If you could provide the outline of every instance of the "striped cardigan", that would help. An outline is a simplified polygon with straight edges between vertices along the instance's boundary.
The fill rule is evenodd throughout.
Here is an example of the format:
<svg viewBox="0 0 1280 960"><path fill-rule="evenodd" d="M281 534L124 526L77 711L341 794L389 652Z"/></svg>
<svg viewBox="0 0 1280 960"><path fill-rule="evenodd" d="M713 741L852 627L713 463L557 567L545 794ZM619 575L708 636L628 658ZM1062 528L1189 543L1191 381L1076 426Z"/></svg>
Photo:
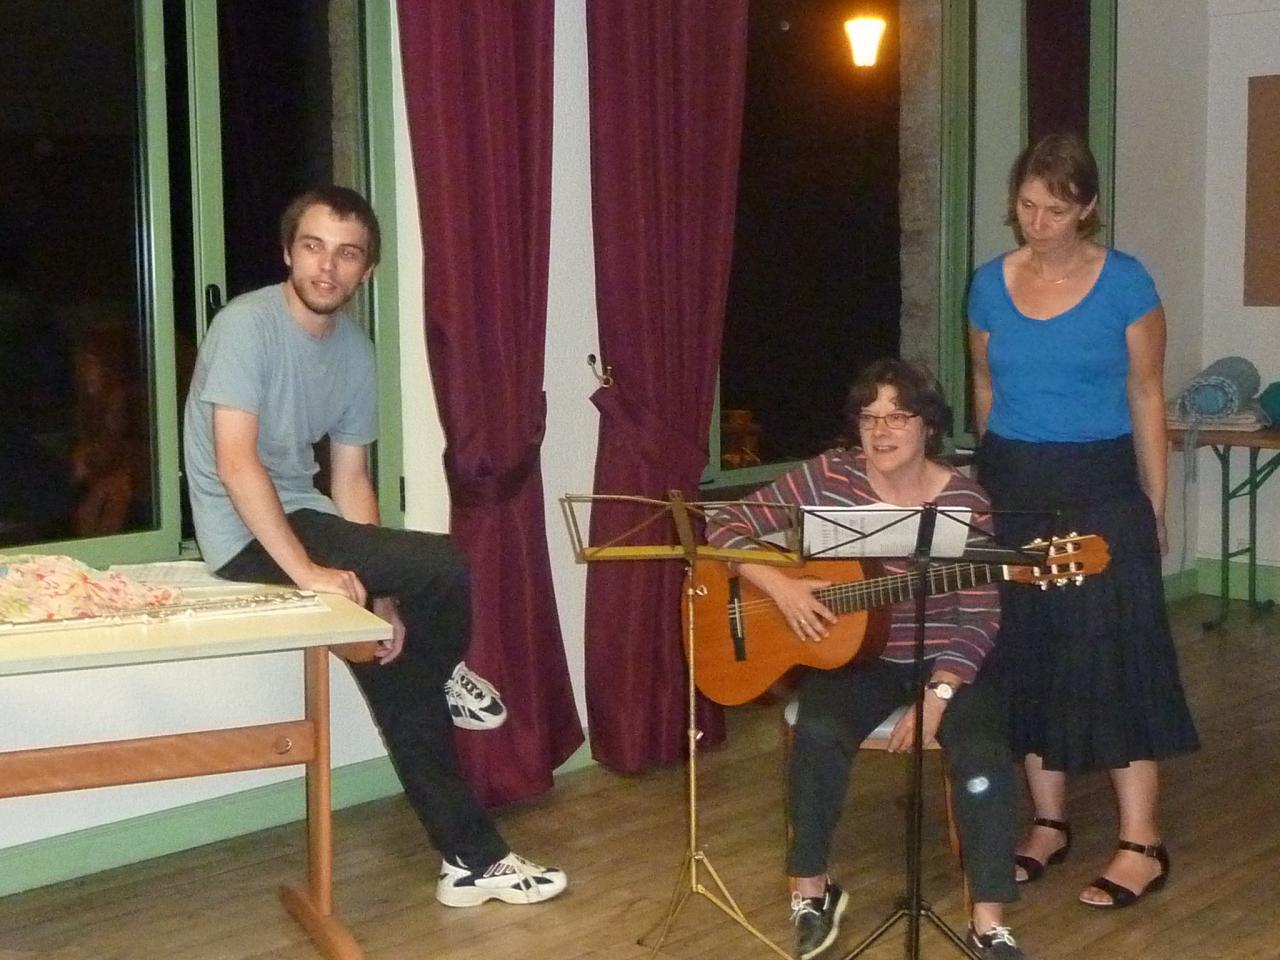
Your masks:
<svg viewBox="0 0 1280 960"><path fill-rule="evenodd" d="M925 657L934 670L946 669L970 682L993 645L1000 618L998 587L993 584L928 597L926 605ZM768 485L742 499L749 504L777 502L808 506L855 506L880 504L867 476L864 457L853 451L834 449L810 459ZM706 538L713 547L752 547L751 538L778 531L788 522L787 512L779 508L725 506L707 517ZM973 511L968 546L989 545L991 528L990 501L978 484L954 470L948 484L935 500L937 507L967 508ZM915 631L915 601L892 605L890 634L881 659L908 664L914 661ZM885 561L885 573L907 573L911 567L908 561Z"/></svg>

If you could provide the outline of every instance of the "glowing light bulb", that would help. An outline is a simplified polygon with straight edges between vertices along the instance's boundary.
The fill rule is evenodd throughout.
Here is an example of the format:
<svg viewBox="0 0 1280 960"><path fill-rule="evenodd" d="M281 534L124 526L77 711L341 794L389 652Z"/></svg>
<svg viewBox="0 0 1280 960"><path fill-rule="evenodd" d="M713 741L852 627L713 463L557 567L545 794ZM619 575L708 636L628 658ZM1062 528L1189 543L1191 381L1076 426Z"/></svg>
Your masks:
<svg viewBox="0 0 1280 960"><path fill-rule="evenodd" d="M844 25L851 47L854 65L861 67L874 66L877 60L878 48L886 27L885 19L878 17L861 16L846 21Z"/></svg>

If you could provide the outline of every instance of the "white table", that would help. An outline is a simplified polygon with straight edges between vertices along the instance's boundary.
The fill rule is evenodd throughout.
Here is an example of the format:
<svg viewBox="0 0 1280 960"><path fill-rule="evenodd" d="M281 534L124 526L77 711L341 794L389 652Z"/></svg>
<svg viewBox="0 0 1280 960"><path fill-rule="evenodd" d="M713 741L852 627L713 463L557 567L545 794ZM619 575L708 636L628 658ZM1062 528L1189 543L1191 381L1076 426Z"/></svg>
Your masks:
<svg viewBox="0 0 1280 960"><path fill-rule="evenodd" d="M390 625L343 597L321 594L318 606L206 618L177 619L155 623L0 631L0 675L43 674L87 668L155 663L293 650L304 650L305 714L302 719L226 729L16 751L0 752L0 798L39 794L298 764L305 764L307 809L308 879L305 886L287 885L280 889L281 901L330 960L362 960L364 953L333 910L328 648L334 645L390 638Z"/></svg>

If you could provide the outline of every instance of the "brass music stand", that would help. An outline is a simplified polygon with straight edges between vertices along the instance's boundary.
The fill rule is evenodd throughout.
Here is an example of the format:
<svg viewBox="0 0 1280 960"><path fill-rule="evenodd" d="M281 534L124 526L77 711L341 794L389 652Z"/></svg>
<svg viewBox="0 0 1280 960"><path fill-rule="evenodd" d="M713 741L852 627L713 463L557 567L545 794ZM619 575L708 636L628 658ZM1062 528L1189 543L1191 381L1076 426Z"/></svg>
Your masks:
<svg viewBox="0 0 1280 960"><path fill-rule="evenodd" d="M695 542L691 514L705 519L707 511L731 505L737 501L689 502L675 489L666 501L634 496L612 495L566 495L559 498L578 562L682 559L686 564L684 595L684 636L687 663L688 843L665 916L637 940L642 946L655 930L659 932L651 947L651 956L658 955L676 918L691 894L705 898L782 959L791 960L791 955L750 923L699 844L697 797L697 739L695 653L694 597L697 590L693 573L698 559L800 566L798 507L792 504L751 502L752 508L775 507L793 514L783 547L761 539L755 548L715 548ZM588 546L584 542L573 506L609 502L631 503L650 508L653 513L601 546ZM679 543L651 544L627 544L621 543L669 515ZM704 869L715 889L703 884L700 873Z"/></svg>

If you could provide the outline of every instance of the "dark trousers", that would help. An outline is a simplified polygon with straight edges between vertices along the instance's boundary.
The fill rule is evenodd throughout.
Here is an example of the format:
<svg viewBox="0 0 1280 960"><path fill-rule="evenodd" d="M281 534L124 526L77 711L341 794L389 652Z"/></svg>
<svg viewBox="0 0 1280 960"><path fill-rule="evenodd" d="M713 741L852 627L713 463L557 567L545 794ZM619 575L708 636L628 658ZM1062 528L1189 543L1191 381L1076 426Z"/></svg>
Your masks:
<svg viewBox="0 0 1280 960"><path fill-rule="evenodd" d="M789 775L789 811L794 835L788 858L788 873L799 878L826 873L830 844L844 804L854 757L862 741L896 708L912 701L912 666L879 660L869 664L807 673L799 691L799 708ZM1014 876L1014 816L1015 792L1003 703L996 685L980 674L976 683L961 686L943 714L938 733L953 785L953 807L974 902L1012 902L1018 897Z"/></svg>
<svg viewBox="0 0 1280 960"><path fill-rule="evenodd" d="M349 666L369 705L410 803L436 850L473 868L488 866L510 852L494 824L460 776L454 744L452 723L442 686L463 656L470 640L470 582L462 559L445 536L352 523L334 515L303 509L288 515L288 522L314 563L355 572L371 597L394 596L407 631L403 653L389 665L372 662ZM220 577L240 581L288 584L292 582L256 540L216 572Z"/></svg>

